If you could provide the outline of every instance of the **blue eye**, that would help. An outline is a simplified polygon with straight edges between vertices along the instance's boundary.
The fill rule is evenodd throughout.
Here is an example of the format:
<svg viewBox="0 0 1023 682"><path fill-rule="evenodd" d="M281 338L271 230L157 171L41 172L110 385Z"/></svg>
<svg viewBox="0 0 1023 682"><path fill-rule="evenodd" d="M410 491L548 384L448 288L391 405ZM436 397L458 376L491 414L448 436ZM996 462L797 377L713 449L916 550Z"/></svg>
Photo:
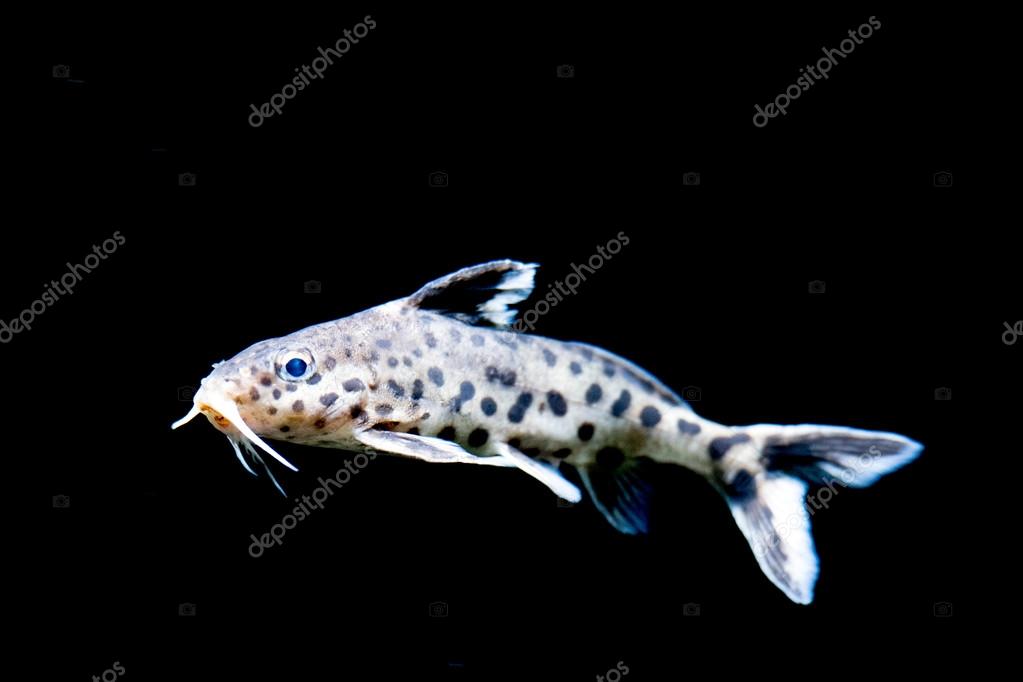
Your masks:
<svg viewBox="0 0 1023 682"><path fill-rule="evenodd" d="M307 363L303 360L299 358L293 358L286 363L285 368L288 374L289 374L293 377L300 377L307 371Z"/></svg>

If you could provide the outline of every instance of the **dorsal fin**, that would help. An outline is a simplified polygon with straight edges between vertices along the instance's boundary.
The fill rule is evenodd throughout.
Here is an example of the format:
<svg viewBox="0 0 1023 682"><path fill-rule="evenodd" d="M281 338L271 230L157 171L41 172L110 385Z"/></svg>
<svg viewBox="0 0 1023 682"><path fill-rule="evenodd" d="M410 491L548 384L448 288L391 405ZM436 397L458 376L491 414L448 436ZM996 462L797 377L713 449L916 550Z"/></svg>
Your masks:
<svg viewBox="0 0 1023 682"><path fill-rule="evenodd" d="M527 299L532 292L537 264L505 260L499 260L465 268L430 282L405 300L408 304L422 309L435 311L455 318L470 324L508 327L514 322L517 311L513 306Z"/></svg>

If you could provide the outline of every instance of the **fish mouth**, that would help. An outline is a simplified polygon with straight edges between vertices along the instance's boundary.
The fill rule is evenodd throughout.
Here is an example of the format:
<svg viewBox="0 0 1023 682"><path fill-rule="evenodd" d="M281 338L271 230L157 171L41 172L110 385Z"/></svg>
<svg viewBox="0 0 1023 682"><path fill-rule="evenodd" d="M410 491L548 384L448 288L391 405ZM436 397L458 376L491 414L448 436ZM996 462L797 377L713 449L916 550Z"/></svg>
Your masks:
<svg viewBox="0 0 1023 682"><path fill-rule="evenodd" d="M194 397L193 405L189 412L170 426L174 430L187 423L200 414L205 414L216 427L227 435L240 459L247 469L252 472L242 458L238 449L239 441L259 461L258 454L251 448L254 445L291 470L298 472L297 468L277 452L253 431L243 420L235 403L225 396L210 394L201 389Z"/></svg>

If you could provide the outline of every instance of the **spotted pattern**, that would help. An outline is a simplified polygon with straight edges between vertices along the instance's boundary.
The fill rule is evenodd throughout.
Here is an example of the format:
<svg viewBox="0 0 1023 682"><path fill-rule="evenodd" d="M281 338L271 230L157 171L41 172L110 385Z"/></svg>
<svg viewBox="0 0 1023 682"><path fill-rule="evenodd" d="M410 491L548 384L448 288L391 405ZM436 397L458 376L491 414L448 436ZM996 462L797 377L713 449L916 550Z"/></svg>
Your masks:
<svg viewBox="0 0 1023 682"><path fill-rule="evenodd" d="M522 422L526 412L532 403L533 397L531 393L525 392L519 395L515 403L509 410L508 415L509 422L517 423Z"/></svg>
<svg viewBox="0 0 1023 682"><path fill-rule="evenodd" d="M326 407L330 407L339 397L337 393L331 392L321 396L319 400L321 404Z"/></svg>
<svg viewBox="0 0 1023 682"><path fill-rule="evenodd" d="M699 425L680 418L677 423L678 429L682 434L690 436L700 433L701 429Z"/></svg>
<svg viewBox="0 0 1023 682"><path fill-rule="evenodd" d="M554 367L557 361L557 357L554 353L547 349L543 349L542 353L545 363L550 367Z"/></svg>
<svg viewBox="0 0 1023 682"><path fill-rule="evenodd" d="M407 367L411 367L412 365L412 359L407 356L403 356L402 361L403 365Z"/></svg>
<svg viewBox="0 0 1023 682"><path fill-rule="evenodd" d="M411 397L412 400L418 400L422 398L424 389L424 383L419 379L414 379Z"/></svg>
<svg viewBox="0 0 1023 682"><path fill-rule="evenodd" d="M748 499L756 495L756 486L754 478L746 469L740 469L735 475L732 481L725 485L725 491L731 497L741 499Z"/></svg>
<svg viewBox="0 0 1023 682"><path fill-rule="evenodd" d="M391 341L387 339L379 339L375 341L376 346L382 349L390 349L392 345Z"/></svg>
<svg viewBox="0 0 1023 682"><path fill-rule="evenodd" d="M496 412L497 408L497 404L491 397L486 397L481 400L480 405L482 412L487 416L492 416Z"/></svg>
<svg viewBox="0 0 1023 682"><path fill-rule="evenodd" d="M429 379L435 384L439 387L444 385L444 375L441 369L437 367L432 367L428 369L427 375Z"/></svg>
<svg viewBox="0 0 1023 682"><path fill-rule="evenodd" d="M583 441L587 441L591 440L596 429L592 423L587 422L580 425L577 434L579 439Z"/></svg>
<svg viewBox="0 0 1023 682"><path fill-rule="evenodd" d="M376 413L383 416L389 415L393 411L393 407L389 404L384 403L382 404L378 404L375 409Z"/></svg>
<svg viewBox="0 0 1023 682"><path fill-rule="evenodd" d="M252 401L257 401L260 399L260 395L256 388L252 387L249 392L249 396Z"/></svg>
<svg viewBox="0 0 1023 682"><path fill-rule="evenodd" d="M622 390L617 400L612 404L611 411L612 416L617 417L621 417L628 408L631 402L631 394L626 390Z"/></svg>
<svg viewBox="0 0 1023 682"><path fill-rule="evenodd" d="M392 356L390 357L389 357L387 362L389 367L393 368L398 366L399 362L397 358L393 356Z"/></svg>
<svg viewBox="0 0 1023 682"><path fill-rule="evenodd" d="M716 461L722 459L733 445L744 443L751 440L750 435L743 433L728 437L719 437L712 440L709 446L709 454L712 460Z"/></svg>
<svg viewBox="0 0 1023 682"><path fill-rule="evenodd" d="M559 417L564 416L567 412L567 403L562 395L556 391L549 391L547 394L547 402L550 407L553 414Z"/></svg>
<svg viewBox="0 0 1023 682"><path fill-rule="evenodd" d="M430 348L435 348L437 345L437 339L433 334L429 332L425 334L425 339L426 345Z"/></svg>
<svg viewBox="0 0 1023 682"><path fill-rule="evenodd" d="M296 413L302 413L304 410L304 402L301 400L296 400L292 405L292 411Z"/></svg>
<svg viewBox="0 0 1023 682"><path fill-rule="evenodd" d="M599 385L595 383L590 385L585 395L585 398L588 405L592 405L600 401L604 393Z"/></svg>
<svg viewBox="0 0 1023 682"><path fill-rule="evenodd" d="M311 375L307 381L308 384L313 385L318 384L322 378L318 372Z"/></svg>
<svg viewBox="0 0 1023 682"><path fill-rule="evenodd" d="M263 376L260 381L261 385L268 387L272 385L272 381L270 377L268 376Z"/></svg>
<svg viewBox="0 0 1023 682"><path fill-rule="evenodd" d="M483 346L485 342L484 337L478 334L474 334L469 338L474 346L481 347Z"/></svg>
<svg viewBox="0 0 1023 682"><path fill-rule="evenodd" d="M486 443L489 437L489 434L487 430L480 428L475 428L470 434L467 441L471 447L480 447Z"/></svg>
<svg viewBox="0 0 1023 682"><path fill-rule="evenodd" d="M562 449L555 450L552 454L552 456L559 459L563 459L567 457L571 454L571 450L568 448L560 448Z"/></svg>
<svg viewBox="0 0 1023 682"><path fill-rule="evenodd" d="M444 440L453 441L456 439L456 431L454 427L450 425L443 428L438 432L437 437Z"/></svg>
<svg viewBox="0 0 1023 682"><path fill-rule="evenodd" d="M387 386L391 393L397 398L401 398L405 395L405 390L402 386L392 379L388 381Z"/></svg>
<svg viewBox="0 0 1023 682"><path fill-rule="evenodd" d="M498 382L505 386L513 386L516 382L517 376L514 370L507 369L503 371L494 366L489 366L485 368L485 375L488 382Z"/></svg>
<svg viewBox="0 0 1023 682"><path fill-rule="evenodd" d="M573 375L577 375L582 372L582 368L580 364L576 361L572 361L569 366L571 371Z"/></svg>
<svg viewBox="0 0 1023 682"><path fill-rule="evenodd" d="M272 393L274 399L280 399L282 394L280 390L276 388L275 388Z"/></svg>
<svg viewBox="0 0 1023 682"><path fill-rule="evenodd" d="M347 392L351 392L360 391L365 389L365 385L361 380L357 378L353 378L345 381L342 384L343 389Z"/></svg>
<svg viewBox="0 0 1023 682"><path fill-rule="evenodd" d="M452 409L456 412L460 412L462 405L472 399L475 394L475 387L470 381L465 381L460 384L460 393L452 402Z"/></svg>
<svg viewBox="0 0 1023 682"><path fill-rule="evenodd" d="M651 428L660 422L661 418L661 412L651 405L643 408L640 414L640 419L641 423L644 427Z"/></svg>
<svg viewBox="0 0 1023 682"><path fill-rule="evenodd" d="M273 406L269 406L271 407L268 407L267 411L269 415L275 415L277 412L277 408Z"/></svg>
<svg viewBox="0 0 1023 682"><path fill-rule="evenodd" d="M327 356L324 362L324 366L327 371L333 370L336 365L336 360L332 356Z"/></svg>

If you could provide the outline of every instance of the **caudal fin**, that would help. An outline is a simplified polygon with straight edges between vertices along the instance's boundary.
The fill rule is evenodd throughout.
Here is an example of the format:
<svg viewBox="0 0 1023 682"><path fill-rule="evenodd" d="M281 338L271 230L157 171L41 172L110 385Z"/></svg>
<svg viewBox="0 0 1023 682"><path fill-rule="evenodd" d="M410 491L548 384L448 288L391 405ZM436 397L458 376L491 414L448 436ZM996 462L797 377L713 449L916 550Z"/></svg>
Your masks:
<svg viewBox="0 0 1023 682"><path fill-rule="evenodd" d="M719 482L737 524L745 536L766 576L792 600L802 604L811 603L818 572L818 561L811 533L805 498L809 485L865 487L916 458L923 447L919 443L898 434L820 425L783 426L763 424L736 429L719 461Z"/></svg>

